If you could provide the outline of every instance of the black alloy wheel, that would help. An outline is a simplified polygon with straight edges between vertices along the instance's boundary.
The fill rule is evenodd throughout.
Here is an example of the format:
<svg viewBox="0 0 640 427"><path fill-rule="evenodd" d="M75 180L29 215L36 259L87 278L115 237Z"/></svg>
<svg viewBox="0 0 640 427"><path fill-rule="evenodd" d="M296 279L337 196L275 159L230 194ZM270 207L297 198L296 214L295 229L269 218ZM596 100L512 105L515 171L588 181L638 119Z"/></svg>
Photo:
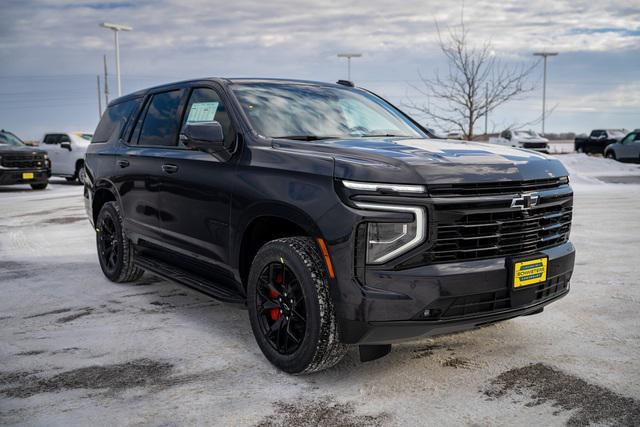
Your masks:
<svg viewBox="0 0 640 427"><path fill-rule="evenodd" d="M120 252L120 242L113 216L110 214L102 215L98 224L97 223L98 234L97 238L98 248L98 253L102 264L107 271L111 272L115 271L119 260Z"/></svg>
<svg viewBox="0 0 640 427"><path fill-rule="evenodd" d="M304 293L299 281L290 268L285 265L284 260L280 262L273 262L264 267L258 279L257 287L256 308L259 315L259 322L262 334L274 349L281 354L289 355L296 351L302 342L305 336L307 321L307 316Z"/></svg>

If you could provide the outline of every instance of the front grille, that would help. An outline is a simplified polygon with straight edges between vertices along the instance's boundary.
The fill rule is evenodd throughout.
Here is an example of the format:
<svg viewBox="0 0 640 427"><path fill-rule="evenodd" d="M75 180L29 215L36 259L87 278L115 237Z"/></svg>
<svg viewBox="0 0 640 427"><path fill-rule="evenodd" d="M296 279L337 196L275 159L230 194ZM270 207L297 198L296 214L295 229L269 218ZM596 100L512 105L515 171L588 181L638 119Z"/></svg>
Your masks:
<svg viewBox="0 0 640 427"><path fill-rule="evenodd" d="M15 154L2 154L0 161L2 166L6 168L12 168L27 169L40 168L44 167L44 158L42 155L22 154L19 155Z"/></svg>
<svg viewBox="0 0 640 427"><path fill-rule="evenodd" d="M438 185L436 189L430 187L432 202L429 214L430 238L423 251L401 262L396 268L403 269L432 264L475 260L511 256L531 255L545 249L560 245L568 241L571 227L573 204L573 193L565 177L530 181L476 184L458 184ZM513 200L527 194L536 194L537 204L523 209L511 207Z"/></svg>
<svg viewBox="0 0 640 427"><path fill-rule="evenodd" d="M431 262L442 262L477 259L501 256L528 254L564 243L568 240L572 216L572 206L567 203L539 207L526 210L514 210L483 213L469 213L456 216L450 211L437 211L438 217L450 218L454 216L453 223L439 222L437 226L436 242L428 254Z"/></svg>
<svg viewBox="0 0 640 427"><path fill-rule="evenodd" d="M512 293L506 288L498 291L478 294L441 298L427 307L433 315L428 320L448 319L452 318L469 317L485 313L497 312L515 308L519 306L511 299ZM519 305L531 305L555 298L568 290L570 274L566 274L551 278L545 282L531 287L536 292L531 294L531 299L524 304ZM526 292L525 288L514 292Z"/></svg>
<svg viewBox="0 0 640 427"><path fill-rule="evenodd" d="M521 181L510 181L486 183L469 183L439 184L429 185L428 189L430 197L445 197L468 196L511 194L515 194L539 191L554 188L567 183L567 178L555 178Z"/></svg>
<svg viewBox="0 0 640 427"><path fill-rule="evenodd" d="M524 148L533 149L543 149L547 148L547 143L545 142L524 142L523 145Z"/></svg>

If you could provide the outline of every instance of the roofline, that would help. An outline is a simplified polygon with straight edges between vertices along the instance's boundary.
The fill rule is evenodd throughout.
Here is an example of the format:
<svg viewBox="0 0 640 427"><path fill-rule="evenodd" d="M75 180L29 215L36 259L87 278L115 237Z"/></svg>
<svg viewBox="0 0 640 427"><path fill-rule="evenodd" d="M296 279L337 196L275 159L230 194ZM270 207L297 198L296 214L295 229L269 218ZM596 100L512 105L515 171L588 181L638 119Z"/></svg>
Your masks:
<svg viewBox="0 0 640 427"><path fill-rule="evenodd" d="M347 86L335 83L298 79L276 78L244 77L234 78L212 77L205 77L203 78L191 79L173 82L154 86L136 91L117 98L109 102L108 107L129 100L145 96L149 91L153 91L167 87L183 84L202 82L208 81L222 84L261 83L301 84L331 87L347 88Z"/></svg>

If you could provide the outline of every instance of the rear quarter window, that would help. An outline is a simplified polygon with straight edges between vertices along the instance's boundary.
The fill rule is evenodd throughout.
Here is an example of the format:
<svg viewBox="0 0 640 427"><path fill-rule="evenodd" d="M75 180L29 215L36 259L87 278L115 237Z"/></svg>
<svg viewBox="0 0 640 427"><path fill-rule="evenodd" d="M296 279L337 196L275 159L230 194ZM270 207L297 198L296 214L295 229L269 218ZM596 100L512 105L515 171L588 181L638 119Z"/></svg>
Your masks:
<svg viewBox="0 0 640 427"><path fill-rule="evenodd" d="M132 100L126 101L110 106L103 115L93 135L92 143L97 143L106 142L115 134L119 135L125 126L130 116L137 108L141 102L142 98L137 98Z"/></svg>

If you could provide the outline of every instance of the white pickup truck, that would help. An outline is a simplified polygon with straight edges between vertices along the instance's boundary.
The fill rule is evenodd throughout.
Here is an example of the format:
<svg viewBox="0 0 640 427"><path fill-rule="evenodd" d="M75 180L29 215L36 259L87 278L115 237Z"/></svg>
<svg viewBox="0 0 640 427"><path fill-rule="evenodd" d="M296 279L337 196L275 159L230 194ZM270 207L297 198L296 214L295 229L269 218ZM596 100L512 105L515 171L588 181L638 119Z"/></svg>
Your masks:
<svg viewBox="0 0 640 427"><path fill-rule="evenodd" d="M84 159L86 150L91 141L92 134L87 132L54 132L45 134L39 146L46 150L51 162L52 175L65 177L69 181L77 180L83 184L85 175L84 166Z"/></svg>
<svg viewBox="0 0 640 427"><path fill-rule="evenodd" d="M493 137L489 139L489 143L533 150L539 152L548 153L549 149L548 145L549 141L548 139L541 136L533 130L506 130L501 133L499 137Z"/></svg>

